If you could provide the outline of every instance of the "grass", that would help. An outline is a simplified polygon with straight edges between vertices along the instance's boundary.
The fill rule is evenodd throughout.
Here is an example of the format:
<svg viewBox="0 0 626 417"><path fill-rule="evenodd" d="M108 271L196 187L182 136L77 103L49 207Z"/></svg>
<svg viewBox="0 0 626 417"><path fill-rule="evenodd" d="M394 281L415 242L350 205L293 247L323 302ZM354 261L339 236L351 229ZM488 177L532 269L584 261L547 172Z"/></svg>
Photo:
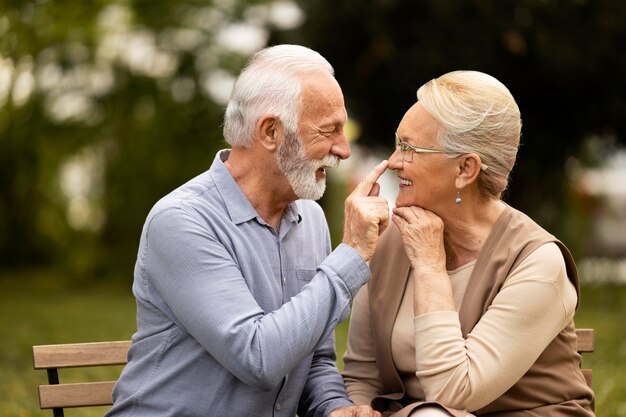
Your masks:
<svg viewBox="0 0 626 417"><path fill-rule="evenodd" d="M35 371L32 366L31 345L44 344L129 339L135 327L134 316L134 301L130 289L104 283L71 283L55 275L47 272L0 277L0 387L4 400L0 400L0 415L7 417L51 416L53 412L40 410L37 401L37 385L46 383L45 371ZM68 382L81 378L117 378L115 369L102 368L93 370L84 369L66 372L60 371L60 378ZM68 410L65 416L102 416L107 407Z"/></svg>
<svg viewBox="0 0 626 417"><path fill-rule="evenodd" d="M0 415L6 417L20 417L51 416L51 411L43 411L38 409L36 385L45 383L45 373L32 370L31 345L39 344L129 339L134 329L134 300L130 292L130 285L111 284L107 282L87 283L73 283L52 273L45 271L25 274L0 274L0 390L3 394L3 399L0 403ZM594 370L594 386L597 396L596 412L601 417L616 417L626 415L626 340L623 321L626 317L626 286L607 285L603 286L584 286L582 304L576 319L577 327L593 327L596 331L596 351L583 359L583 365ZM73 373L61 373L61 378L67 381L89 378L115 378L118 370L79 370ZM72 409L65 411L68 417L90 417L100 416L105 412L105 407L92 409ZM344 349L348 325L346 321L337 328L337 349L339 353L339 367Z"/></svg>

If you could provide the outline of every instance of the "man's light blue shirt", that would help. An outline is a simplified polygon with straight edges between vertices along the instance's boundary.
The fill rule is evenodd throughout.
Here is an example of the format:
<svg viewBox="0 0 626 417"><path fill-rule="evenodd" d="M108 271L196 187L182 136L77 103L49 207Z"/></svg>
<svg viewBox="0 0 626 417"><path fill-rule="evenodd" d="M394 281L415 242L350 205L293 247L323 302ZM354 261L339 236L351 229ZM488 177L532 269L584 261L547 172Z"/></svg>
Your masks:
<svg viewBox="0 0 626 417"><path fill-rule="evenodd" d="M340 375L336 368L333 331L336 325L348 316L350 302L358 290L370 277L370 270L359 253L342 243L332 252L327 222L319 205L313 201L299 200L288 205L277 232L261 218L241 191L224 164L230 152L225 150L218 153L210 169L177 189L159 201L150 212L143 228L134 275L133 291L137 301L137 331L133 336L128 361L114 390L114 405L107 416L178 417L209 416L325 416L334 408L350 404Z"/></svg>

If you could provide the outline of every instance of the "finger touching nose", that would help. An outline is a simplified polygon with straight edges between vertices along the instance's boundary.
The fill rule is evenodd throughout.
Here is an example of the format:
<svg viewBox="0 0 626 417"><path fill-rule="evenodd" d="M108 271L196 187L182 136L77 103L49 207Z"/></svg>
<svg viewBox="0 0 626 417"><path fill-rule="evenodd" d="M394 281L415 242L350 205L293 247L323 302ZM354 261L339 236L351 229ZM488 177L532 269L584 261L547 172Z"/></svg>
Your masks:
<svg viewBox="0 0 626 417"><path fill-rule="evenodd" d="M377 165L374 169L367 174L362 181L357 184L352 194L359 196L368 196L372 191L372 189L380 177L386 170L388 166L388 160L384 160Z"/></svg>

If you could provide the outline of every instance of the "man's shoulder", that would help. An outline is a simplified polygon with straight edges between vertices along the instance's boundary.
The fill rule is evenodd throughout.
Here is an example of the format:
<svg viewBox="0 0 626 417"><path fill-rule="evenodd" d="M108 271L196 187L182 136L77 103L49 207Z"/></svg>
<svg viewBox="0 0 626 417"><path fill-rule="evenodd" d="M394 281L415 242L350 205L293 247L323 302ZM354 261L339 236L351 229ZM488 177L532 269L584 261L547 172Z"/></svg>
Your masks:
<svg viewBox="0 0 626 417"><path fill-rule="evenodd" d="M164 196L154 204L148 215L149 220L158 215L172 215L167 213L189 213L209 211L215 212L216 206L219 206L216 192L214 192L216 184L212 181L209 170L188 181Z"/></svg>

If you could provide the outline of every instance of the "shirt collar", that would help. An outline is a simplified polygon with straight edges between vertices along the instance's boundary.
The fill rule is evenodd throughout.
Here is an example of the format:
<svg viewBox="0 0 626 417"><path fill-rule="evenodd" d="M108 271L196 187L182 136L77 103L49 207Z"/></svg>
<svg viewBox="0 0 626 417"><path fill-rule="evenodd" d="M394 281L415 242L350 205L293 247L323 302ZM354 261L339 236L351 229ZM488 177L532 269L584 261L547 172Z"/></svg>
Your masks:
<svg viewBox="0 0 626 417"><path fill-rule="evenodd" d="M230 149L226 149L218 151L209 171L218 191L222 198L231 219L236 224L240 224L255 218L261 224L268 225L259 215L243 193L234 179L226 167L224 162L228 159L230 153ZM286 208L281 222L288 221L294 223L300 223L302 216L298 201L289 204Z"/></svg>

